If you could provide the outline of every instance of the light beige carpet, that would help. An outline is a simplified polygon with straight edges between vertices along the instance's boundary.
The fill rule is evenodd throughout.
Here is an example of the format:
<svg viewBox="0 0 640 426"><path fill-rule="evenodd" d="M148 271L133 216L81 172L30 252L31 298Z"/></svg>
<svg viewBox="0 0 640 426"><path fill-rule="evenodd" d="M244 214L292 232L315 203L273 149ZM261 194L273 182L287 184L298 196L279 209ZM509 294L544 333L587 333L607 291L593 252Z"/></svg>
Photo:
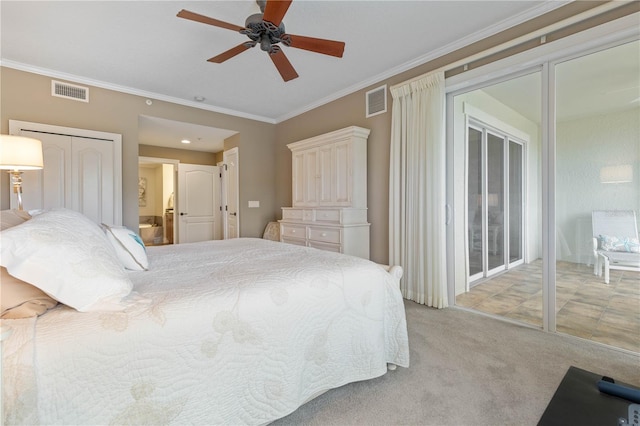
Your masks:
<svg viewBox="0 0 640 426"><path fill-rule="evenodd" d="M400 368L376 379L350 384L329 391L301 407L290 415L273 423L280 425L536 425L568 368L572 365L640 387L640 356L623 352L572 337L551 334L457 309L434 310L412 302L405 302L409 332L412 365L408 369Z"/></svg>

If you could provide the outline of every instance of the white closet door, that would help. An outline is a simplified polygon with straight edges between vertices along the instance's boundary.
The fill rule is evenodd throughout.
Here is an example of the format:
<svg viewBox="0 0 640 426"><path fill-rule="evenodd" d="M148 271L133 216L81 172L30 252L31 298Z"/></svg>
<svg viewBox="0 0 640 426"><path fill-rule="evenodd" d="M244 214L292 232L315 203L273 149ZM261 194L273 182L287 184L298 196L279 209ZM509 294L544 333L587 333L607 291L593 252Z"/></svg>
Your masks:
<svg viewBox="0 0 640 426"><path fill-rule="evenodd" d="M72 209L81 212L97 223L115 224L115 219L113 215L114 183L113 169L112 165L114 161L112 147L113 141L97 140L78 137L72 137L72 165L71 169L73 186L72 195Z"/></svg>
<svg viewBox="0 0 640 426"><path fill-rule="evenodd" d="M122 160L121 135L110 133L13 120L9 120L9 129L11 134L35 138L42 141L44 166L43 170L23 172L23 202L25 210L58 208L62 207L79 211L97 223L122 224ZM17 199L12 193L11 208L17 208Z"/></svg>
<svg viewBox="0 0 640 426"><path fill-rule="evenodd" d="M64 135L43 133L28 131L22 131L20 135L41 140L43 145L43 157L44 169L40 170L27 171L23 172L23 202L25 210L46 209L61 207L71 208L71 188L68 184L71 180L71 137ZM11 201L11 208L17 208L17 198L12 194Z"/></svg>

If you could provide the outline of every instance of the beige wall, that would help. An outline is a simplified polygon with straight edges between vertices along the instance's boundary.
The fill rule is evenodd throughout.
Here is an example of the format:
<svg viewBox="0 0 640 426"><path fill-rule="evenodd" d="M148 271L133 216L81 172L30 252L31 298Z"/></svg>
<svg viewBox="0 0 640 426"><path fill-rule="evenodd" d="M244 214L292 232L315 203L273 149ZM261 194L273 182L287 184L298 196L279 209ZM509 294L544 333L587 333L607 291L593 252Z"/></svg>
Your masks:
<svg viewBox="0 0 640 426"><path fill-rule="evenodd" d="M51 96L51 77L44 76L3 67L0 70L0 132L7 134L10 119L122 134L123 176L123 221L126 226L136 230L138 226L138 117L144 115L239 131L228 145L238 146L240 153L240 196L241 236L260 236L267 222L274 218L279 206L275 204L274 173L274 157L275 125L156 100L150 105L145 104L146 98L91 86L89 103L74 101ZM9 206L9 179L2 173L0 188L0 208L5 209ZM248 199L257 199L261 201L259 210L246 208Z"/></svg>

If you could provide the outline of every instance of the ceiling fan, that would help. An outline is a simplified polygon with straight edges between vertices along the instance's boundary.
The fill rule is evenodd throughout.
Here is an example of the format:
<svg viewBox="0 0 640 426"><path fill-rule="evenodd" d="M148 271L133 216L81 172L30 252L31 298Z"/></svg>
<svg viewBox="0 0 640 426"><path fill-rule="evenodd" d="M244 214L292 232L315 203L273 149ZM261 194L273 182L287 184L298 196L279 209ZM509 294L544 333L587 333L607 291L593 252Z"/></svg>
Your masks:
<svg viewBox="0 0 640 426"><path fill-rule="evenodd" d="M345 46L344 42L287 34L282 20L293 0L256 0L261 12L249 16L245 22L245 27L232 24L182 9L177 15L178 17L236 31L249 37L250 40L245 42L209 59L208 62L221 63L259 44L261 49L269 54L269 56L285 82L297 78L297 73L282 50L279 44L337 57L342 57Z"/></svg>

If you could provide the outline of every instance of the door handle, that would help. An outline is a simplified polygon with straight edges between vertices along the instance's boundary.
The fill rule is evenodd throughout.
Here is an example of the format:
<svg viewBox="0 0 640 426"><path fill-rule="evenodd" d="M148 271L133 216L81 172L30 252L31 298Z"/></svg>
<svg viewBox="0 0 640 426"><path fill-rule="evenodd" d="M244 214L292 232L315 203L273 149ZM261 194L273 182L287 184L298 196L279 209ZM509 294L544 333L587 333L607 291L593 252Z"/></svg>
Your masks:
<svg viewBox="0 0 640 426"><path fill-rule="evenodd" d="M186 215L189 213L181 212L180 211L180 216Z"/></svg>
<svg viewBox="0 0 640 426"><path fill-rule="evenodd" d="M232 212L231 214L230 212L230 215L235 216L237 216L237 213L236 212Z"/></svg>

